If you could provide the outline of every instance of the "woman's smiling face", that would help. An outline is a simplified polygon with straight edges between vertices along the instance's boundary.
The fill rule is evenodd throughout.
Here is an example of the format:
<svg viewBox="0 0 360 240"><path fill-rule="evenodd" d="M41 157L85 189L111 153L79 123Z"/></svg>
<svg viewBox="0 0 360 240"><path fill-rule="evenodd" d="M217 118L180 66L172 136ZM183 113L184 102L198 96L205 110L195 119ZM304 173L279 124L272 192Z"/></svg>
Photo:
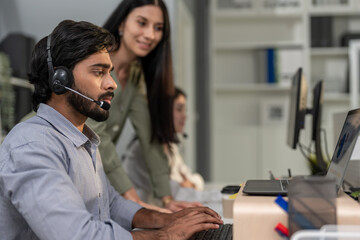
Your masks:
<svg viewBox="0 0 360 240"><path fill-rule="evenodd" d="M129 14L124 22L120 26L118 31L122 33L121 44L120 46L126 48L129 52L133 54L137 57L144 57L150 53L157 45L161 40L163 36L164 20L163 14L161 8L157 6L153 5L147 5L140 7L136 8L131 12Z"/></svg>

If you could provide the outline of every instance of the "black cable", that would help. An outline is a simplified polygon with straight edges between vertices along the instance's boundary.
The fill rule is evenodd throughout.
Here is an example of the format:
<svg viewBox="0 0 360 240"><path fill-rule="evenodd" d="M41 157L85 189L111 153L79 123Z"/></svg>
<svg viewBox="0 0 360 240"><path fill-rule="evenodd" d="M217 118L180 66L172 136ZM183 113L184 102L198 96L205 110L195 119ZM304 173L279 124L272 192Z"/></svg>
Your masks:
<svg viewBox="0 0 360 240"><path fill-rule="evenodd" d="M310 141L308 148L310 152L313 146L313 141ZM313 150L312 152L314 152Z"/></svg>
<svg viewBox="0 0 360 240"><path fill-rule="evenodd" d="M306 159L310 162L308 163L311 163L311 159L309 157L309 153L310 153L312 152L308 150L310 149L307 149L304 145L299 142L298 144L299 146L300 151L305 158ZM305 147L308 152L307 154L305 153L304 149Z"/></svg>
<svg viewBox="0 0 360 240"><path fill-rule="evenodd" d="M312 153L314 152L310 150L312 149L309 147L307 147L303 144L299 142L298 144L302 149L306 149L308 157L311 153Z"/></svg>

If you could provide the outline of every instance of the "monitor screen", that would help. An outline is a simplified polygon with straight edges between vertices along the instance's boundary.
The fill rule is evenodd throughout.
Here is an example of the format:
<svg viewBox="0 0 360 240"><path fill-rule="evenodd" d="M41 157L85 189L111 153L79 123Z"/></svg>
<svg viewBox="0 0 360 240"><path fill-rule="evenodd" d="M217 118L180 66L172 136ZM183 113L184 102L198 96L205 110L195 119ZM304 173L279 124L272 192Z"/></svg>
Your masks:
<svg viewBox="0 0 360 240"><path fill-rule="evenodd" d="M316 142L320 137L321 117L322 111L323 91L323 81L318 81L314 87L313 92L313 107L311 111L312 115L312 140Z"/></svg>
<svg viewBox="0 0 360 240"><path fill-rule="evenodd" d="M328 171L326 175L327 177L331 177L336 179L337 190L339 190L341 184L345 174L348 164L353 152L353 150L358 139L360 126L360 109L356 109L349 112L347 116L345 121L336 146L332 158Z"/></svg>
<svg viewBox="0 0 360 240"><path fill-rule="evenodd" d="M300 130L304 128L305 122L306 109L307 101L307 83L305 78L303 74L302 68L299 68L296 72L292 78L292 83L290 91L290 101L289 114L287 136L287 143L292 149L296 149L299 139Z"/></svg>
<svg viewBox="0 0 360 240"><path fill-rule="evenodd" d="M311 111L310 111L312 115L312 140L315 144L315 154L317 162L319 174L323 175L324 174L326 173L327 169L327 164L324 159L323 155L321 139L320 132L321 134L321 123L323 99L323 81L318 81L314 87L313 92L313 105Z"/></svg>

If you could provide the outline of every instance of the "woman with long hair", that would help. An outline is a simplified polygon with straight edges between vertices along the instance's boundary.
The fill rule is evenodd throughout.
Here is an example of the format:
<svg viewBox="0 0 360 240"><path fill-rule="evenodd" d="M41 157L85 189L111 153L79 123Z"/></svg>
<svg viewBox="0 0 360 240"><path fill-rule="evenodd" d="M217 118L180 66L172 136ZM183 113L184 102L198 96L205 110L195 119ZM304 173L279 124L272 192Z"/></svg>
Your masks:
<svg viewBox="0 0 360 240"><path fill-rule="evenodd" d="M126 198L149 206L141 201L121 165L121 161L116 151L116 143L122 131L125 121L129 118L135 130L144 152L146 165L149 171L154 197L162 201L162 206L172 211L176 211L183 208L202 205L197 203L175 201L172 196L169 180L170 170L168 164L168 160L164 151L164 146L168 146L176 140L172 114L172 98L174 94L174 89L171 51L169 18L166 6L162 0L123 0L106 21L103 27L112 33L116 39L116 44L110 55L114 68L112 76L119 86L115 94L110 111L110 118L104 123L98 123L94 121L89 121L90 126L100 135L101 143L99 147L105 171L110 181L117 191Z"/></svg>

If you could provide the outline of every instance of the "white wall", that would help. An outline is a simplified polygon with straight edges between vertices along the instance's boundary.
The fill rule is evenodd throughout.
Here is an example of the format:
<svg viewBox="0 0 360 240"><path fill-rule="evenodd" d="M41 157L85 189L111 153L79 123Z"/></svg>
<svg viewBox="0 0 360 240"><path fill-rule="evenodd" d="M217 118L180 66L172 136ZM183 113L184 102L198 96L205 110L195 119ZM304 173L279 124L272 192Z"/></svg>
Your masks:
<svg viewBox="0 0 360 240"><path fill-rule="evenodd" d="M177 21L172 27L176 33L174 34L178 37L173 40L173 50L177 52L176 57L174 59L174 71L176 86L184 90L187 95L187 120L185 128L185 132L189 135L185 143L185 154L184 160L194 171L196 168L195 156L196 150L196 132L195 128L197 119L196 117L195 86L195 32L195 20L192 11L192 5L187 3L187 0L181 1L177 0L175 8L176 9L175 14Z"/></svg>
<svg viewBox="0 0 360 240"><path fill-rule="evenodd" d="M113 10L119 3L119 0L107 0L103 1L95 0L0 0L0 42L8 33L15 32L20 32L30 36L34 37L36 42L51 32L60 21L67 19L78 21L82 20L91 22L97 25L102 25ZM169 9L170 21L174 21L173 17L174 7L174 0L165 0L166 3Z"/></svg>
<svg viewBox="0 0 360 240"><path fill-rule="evenodd" d="M91 22L97 25L102 26L108 17L122 0L106 0L102 1L96 0L0 0L0 41L4 39L8 33L22 33L35 39L35 42L48 35L57 25L61 21L67 19L78 21L82 20ZM167 6L169 14L171 27L171 35L173 54L173 59L176 85L181 87L187 92L189 101L188 123L186 127L187 132L192 138L188 140L186 155L187 162L193 167L194 165L195 140L194 127L195 123L194 112L195 101L194 90L194 66L193 57L194 47L192 42L194 38L193 20L192 13L187 6L189 0L164 0ZM180 34L179 38L175 37ZM185 21L185 24L181 23Z"/></svg>

